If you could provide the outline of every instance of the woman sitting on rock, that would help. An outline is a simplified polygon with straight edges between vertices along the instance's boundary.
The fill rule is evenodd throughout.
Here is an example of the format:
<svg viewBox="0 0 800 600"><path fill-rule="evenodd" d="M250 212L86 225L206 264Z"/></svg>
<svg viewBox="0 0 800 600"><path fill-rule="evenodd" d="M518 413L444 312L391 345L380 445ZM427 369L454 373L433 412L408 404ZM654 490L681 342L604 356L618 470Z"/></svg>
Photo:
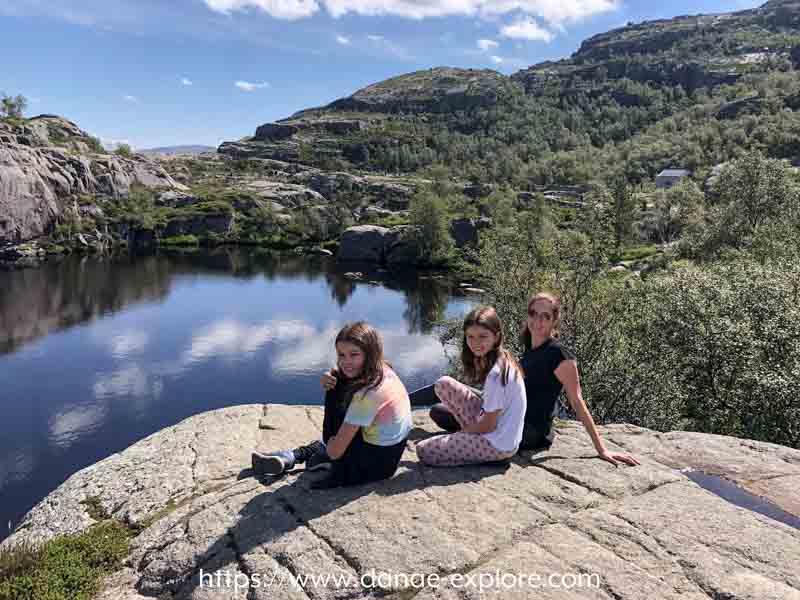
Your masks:
<svg viewBox="0 0 800 600"><path fill-rule="evenodd" d="M560 344L556 338L560 315L560 300L554 295L542 291L528 301L528 315L522 334L523 353L520 363L524 372L527 406L520 450L544 450L550 447L554 438L552 424L557 410L560 393L564 389L573 410L586 429L600 458L616 465L620 462L630 465L640 464L637 459L629 455L610 452L606 448L583 398L575 355ZM430 416L439 426L448 431L459 431L460 423L447 404L437 404L432 407ZM411 395L420 397L431 393L425 387Z"/></svg>
<svg viewBox="0 0 800 600"><path fill-rule="evenodd" d="M364 321L345 325L336 338L337 368L330 372L333 384L326 393L323 426L323 440L291 450L268 454L252 453L252 467L257 475L280 475L298 463L306 463L306 470L329 467L331 472L327 478L313 484L314 489L353 485L389 478L396 472L411 426L411 411L408 393L399 378L384 359L382 341L378 332Z"/></svg>

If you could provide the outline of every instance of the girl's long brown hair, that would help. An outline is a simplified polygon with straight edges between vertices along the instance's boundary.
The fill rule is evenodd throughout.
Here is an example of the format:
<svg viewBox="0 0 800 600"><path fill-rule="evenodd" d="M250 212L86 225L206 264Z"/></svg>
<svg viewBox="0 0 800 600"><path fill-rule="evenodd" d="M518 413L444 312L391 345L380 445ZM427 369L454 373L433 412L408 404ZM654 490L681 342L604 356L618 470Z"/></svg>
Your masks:
<svg viewBox="0 0 800 600"><path fill-rule="evenodd" d="M523 372L513 355L503 347L504 334L501 320L493 307L486 306L473 309L465 318L463 325L463 333L461 359L466 376L472 383L482 383L496 362L499 362L501 371L501 382L503 386L507 385L510 374L510 369L514 369L523 377ZM470 326L478 326L486 328L498 337L495 347L486 355L486 359L479 363L467 343L466 332Z"/></svg>
<svg viewBox="0 0 800 600"><path fill-rule="evenodd" d="M529 301L527 307L529 312L537 300L546 300L551 303L553 310L553 337L558 337L558 326L560 322L560 300L557 295L547 292L542 291L534 295ZM520 337L524 350L532 350L532 336L525 320L521 329L521 333Z"/></svg>
<svg viewBox="0 0 800 600"><path fill-rule="evenodd" d="M382 339L377 330L364 321L346 323L336 336L335 344L342 342L350 343L358 347L365 354L365 362L362 370L350 384L351 389L370 388L378 387L383 382L383 367L389 364L384 360ZM342 376L337 364L337 376Z"/></svg>

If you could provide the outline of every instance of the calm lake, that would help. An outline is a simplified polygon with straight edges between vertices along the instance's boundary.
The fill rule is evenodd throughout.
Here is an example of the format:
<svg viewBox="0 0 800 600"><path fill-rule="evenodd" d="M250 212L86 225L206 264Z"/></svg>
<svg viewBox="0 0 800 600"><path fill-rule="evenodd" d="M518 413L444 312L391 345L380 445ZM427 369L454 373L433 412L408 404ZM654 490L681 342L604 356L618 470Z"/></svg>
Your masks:
<svg viewBox="0 0 800 600"><path fill-rule="evenodd" d="M382 331L386 355L410 390L435 380L447 364L432 324L439 318L464 314L473 301L456 294L458 285L441 278L411 274L402 277L348 265L345 269L329 259L220 248L212 252L124 258L70 258L35 269L0 272L0 539L5 538L24 513L73 473L191 415L226 406L251 403L321 404L319 374L334 362L333 340L337 331L347 320L366 319ZM344 275L346 271L362 270L364 279L356 281Z"/></svg>

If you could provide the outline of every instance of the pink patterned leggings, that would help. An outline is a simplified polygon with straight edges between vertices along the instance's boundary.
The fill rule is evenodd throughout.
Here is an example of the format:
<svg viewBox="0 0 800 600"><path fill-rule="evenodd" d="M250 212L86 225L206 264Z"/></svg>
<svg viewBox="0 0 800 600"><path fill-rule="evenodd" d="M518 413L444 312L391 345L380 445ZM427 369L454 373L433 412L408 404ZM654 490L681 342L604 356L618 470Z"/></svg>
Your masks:
<svg viewBox="0 0 800 600"><path fill-rule="evenodd" d="M425 439L416 444L416 451L420 461L430 466L451 466L482 463L506 459L513 456L514 452L502 452L494 448L482 434L457 432ZM442 377L436 382L434 389L437 396L452 413L462 427L476 423L481 418L482 399L469 388L451 377Z"/></svg>

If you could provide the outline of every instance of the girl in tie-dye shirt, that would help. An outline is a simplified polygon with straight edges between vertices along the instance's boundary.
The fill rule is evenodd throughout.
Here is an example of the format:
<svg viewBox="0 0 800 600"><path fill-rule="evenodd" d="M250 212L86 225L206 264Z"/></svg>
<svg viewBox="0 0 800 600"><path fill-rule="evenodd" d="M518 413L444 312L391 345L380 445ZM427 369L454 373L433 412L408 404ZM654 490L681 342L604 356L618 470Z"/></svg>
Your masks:
<svg viewBox="0 0 800 600"><path fill-rule="evenodd" d="M331 471L329 478L311 484L315 489L357 484L389 478L396 472L411 426L411 409L408 394L403 384L383 357L383 345L379 333L364 321L345 325L336 337L337 368L328 374L335 383L326 393L322 441L298 448L265 455L253 452L253 468L257 475L278 475L305 461L307 470L330 465Z"/></svg>

